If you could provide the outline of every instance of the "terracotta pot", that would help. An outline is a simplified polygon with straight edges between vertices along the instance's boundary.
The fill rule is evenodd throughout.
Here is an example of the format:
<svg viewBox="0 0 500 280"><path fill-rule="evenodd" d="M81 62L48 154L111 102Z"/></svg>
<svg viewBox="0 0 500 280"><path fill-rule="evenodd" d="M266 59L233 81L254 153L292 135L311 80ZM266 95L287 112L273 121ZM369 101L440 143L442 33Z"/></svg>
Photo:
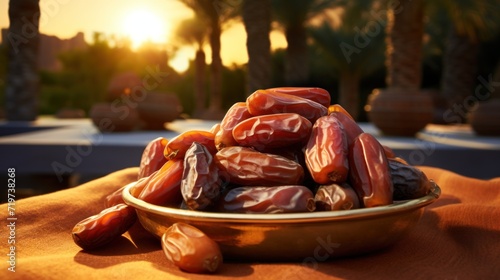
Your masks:
<svg viewBox="0 0 500 280"><path fill-rule="evenodd" d="M179 100L175 95L163 92L148 92L145 99L137 104L137 111L142 123L142 128L148 130L161 130L165 129L165 123L170 122L179 117L183 109Z"/></svg>
<svg viewBox="0 0 500 280"><path fill-rule="evenodd" d="M469 113L468 120L472 128L478 135L495 136L500 136L500 98L495 98L487 101L479 102L477 107L473 111Z"/></svg>
<svg viewBox="0 0 500 280"><path fill-rule="evenodd" d="M136 110L124 104L98 103L93 105L90 111L89 115L94 125L102 132L117 132L130 131L136 128L139 123L139 118Z"/></svg>
<svg viewBox="0 0 500 280"><path fill-rule="evenodd" d="M135 87L142 87L142 82L139 76L132 72L124 72L113 76L108 85L107 90L107 99L110 101L118 99L123 95L127 95L131 94Z"/></svg>
<svg viewBox="0 0 500 280"><path fill-rule="evenodd" d="M413 136L427 125L432 122L434 113L433 106L433 100L428 91L422 91L418 89L394 88L387 88L385 89L377 89L372 92L368 99L368 103L365 107L369 119L383 134L397 136Z"/></svg>

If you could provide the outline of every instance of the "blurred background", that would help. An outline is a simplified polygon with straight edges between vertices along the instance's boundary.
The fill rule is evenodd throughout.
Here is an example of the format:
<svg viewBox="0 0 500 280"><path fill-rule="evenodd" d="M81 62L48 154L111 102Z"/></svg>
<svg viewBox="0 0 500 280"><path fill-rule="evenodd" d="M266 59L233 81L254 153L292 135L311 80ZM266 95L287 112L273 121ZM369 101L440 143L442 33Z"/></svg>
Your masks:
<svg viewBox="0 0 500 280"><path fill-rule="evenodd" d="M367 115L363 108L372 89L386 87L386 54L387 10L392 6L404 10L405 1L373 0L369 1L313 0L154 0L132 1L65 0L17 1L0 0L0 26L2 30L0 50L0 107L5 108L8 76L9 48L23 47L35 36L39 37L36 65L39 86L36 94L38 115L56 115L68 109L76 116L87 116L92 105L109 99L109 85L114 76L127 72L135 74L139 79L161 74L161 83L155 83L155 90L176 95L182 104L182 116L215 119L236 101L242 101L255 89L278 86L312 86L325 88L331 92L333 104L339 102L357 117L357 121L367 121ZM421 88L435 89L435 100L452 100L454 95L468 96L480 82L477 77L487 77L496 71L500 55L499 0L443 0L439 1L420 1L423 7L423 42L421 62ZM22 35L9 33L9 8L12 16L21 15ZM30 10L29 5L38 5L39 11ZM5 118L6 112L2 108L0 116ZM444 121L437 117L436 122Z"/></svg>

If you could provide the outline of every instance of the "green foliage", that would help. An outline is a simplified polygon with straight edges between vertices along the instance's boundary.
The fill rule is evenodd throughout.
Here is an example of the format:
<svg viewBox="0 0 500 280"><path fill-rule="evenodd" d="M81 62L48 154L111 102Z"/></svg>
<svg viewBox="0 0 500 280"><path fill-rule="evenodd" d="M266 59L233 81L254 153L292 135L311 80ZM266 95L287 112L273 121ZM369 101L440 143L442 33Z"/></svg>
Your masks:
<svg viewBox="0 0 500 280"><path fill-rule="evenodd" d="M206 25L208 24L207 20L202 17L194 17L180 22L175 32L176 37L183 43L190 45L195 45L200 50L202 50L208 34L207 35Z"/></svg>

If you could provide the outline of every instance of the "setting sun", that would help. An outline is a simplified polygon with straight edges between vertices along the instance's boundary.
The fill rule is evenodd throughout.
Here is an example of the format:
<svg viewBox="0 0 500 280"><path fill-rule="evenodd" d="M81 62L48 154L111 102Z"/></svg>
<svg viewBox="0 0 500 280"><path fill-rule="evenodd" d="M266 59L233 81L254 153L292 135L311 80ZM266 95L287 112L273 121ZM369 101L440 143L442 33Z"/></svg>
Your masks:
<svg viewBox="0 0 500 280"><path fill-rule="evenodd" d="M169 29L168 22L162 20L160 16L149 10L133 10L123 18L123 33L131 40L133 49L136 49L146 42L151 42L159 44L166 43Z"/></svg>

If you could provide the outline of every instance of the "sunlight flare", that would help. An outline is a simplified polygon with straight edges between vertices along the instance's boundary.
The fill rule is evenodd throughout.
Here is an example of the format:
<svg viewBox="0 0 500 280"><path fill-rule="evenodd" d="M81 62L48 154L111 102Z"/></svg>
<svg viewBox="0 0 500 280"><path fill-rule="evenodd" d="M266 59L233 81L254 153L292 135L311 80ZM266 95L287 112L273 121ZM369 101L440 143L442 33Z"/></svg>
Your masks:
<svg viewBox="0 0 500 280"><path fill-rule="evenodd" d="M138 49L143 43L149 42L157 44L164 44L166 43L169 30L169 24L152 11L143 9L141 10L133 10L124 17L123 22L123 33L131 40L133 49Z"/></svg>

